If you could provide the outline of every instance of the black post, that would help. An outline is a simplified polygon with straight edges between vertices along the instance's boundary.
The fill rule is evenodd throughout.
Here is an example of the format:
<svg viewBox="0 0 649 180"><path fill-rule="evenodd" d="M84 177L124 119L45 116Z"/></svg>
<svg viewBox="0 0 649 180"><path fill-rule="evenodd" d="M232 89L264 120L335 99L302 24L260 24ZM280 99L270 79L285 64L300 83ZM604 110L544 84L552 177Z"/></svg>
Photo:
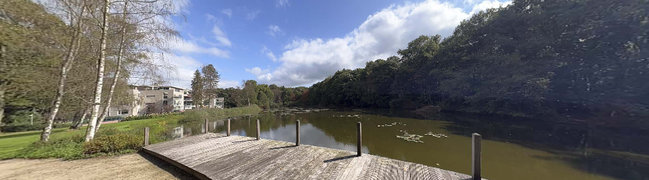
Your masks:
<svg viewBox="0 0 649 180"><path fill-rule="evenodd" d="M357 122L357 156L361 156L362 154L362 127L361 122Z"/></svg>
<svg viewBox="0 0 649 180"><path fill-rule="evenodd" d="M208 133L209 127L209 120L207 119L205 119L204 126L205 128L204 129L205 133Z"/></svg>
<svg viewBox="0 0 649 180"><path fill-rule="evenodd" d="M296 146L299 146L300 144L300 121L298 120L296 120Z"/></svg>
<svg viewBox="0 0 649 180"><path fill-rule="evenodd" d="M256 139L259 140L260 140L260 122L258 118L256 121Z"/></svg>
<svg viewBox="0 0 649 180"><path fill-rule="evenodd" d="M472 136L472 174L473 180L480 180L481 178L481 135L477 133L473 133Z"/></svg>

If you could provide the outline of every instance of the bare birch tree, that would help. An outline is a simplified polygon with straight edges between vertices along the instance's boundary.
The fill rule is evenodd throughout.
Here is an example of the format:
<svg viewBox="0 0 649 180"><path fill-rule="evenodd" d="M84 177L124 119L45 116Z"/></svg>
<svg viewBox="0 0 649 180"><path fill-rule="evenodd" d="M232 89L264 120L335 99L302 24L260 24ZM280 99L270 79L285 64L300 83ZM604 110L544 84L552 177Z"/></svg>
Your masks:
<svg viewBox="0 0 649 180"><path fill-rule="evenodd" d="M68 9L70 13L70 24L76 21L75 29L69 43L66 54L64 57L62 65L60 71L60 76L57 89L56 96L51 107L49 116L45 123L45 126L41 134L41 141L45 142L49 140L54 120L56 117L59 110L64 93L68 72L72 66L76 56L76 54L80 45L83 22L83 18L85 11L85 1L81 1L80 4L73 4L73 2L68 2L62 1ZM75 12L76 8L80 9L79 12Z"/></svg>
<svg viewBox="0 0 649 180"><path fill-rule="evenodd" d="M92 115L90 119L89 126L94 123L93 134L97 132L101 126L101 121L106 118L113 100L113 95L120 77L123 69L129 76L137 72L134 71L145 70L145 73L139 73L145 76L139 78L159 80L160 78L158 71L166 67L151 62L152 57L151 54L166 50L165 44L169 37L175 37L177 34L170 23L168 17L176 13L173 0L152 0L148 1L132 0L125 0L123 1L116 1L113 3L125 3L121 13L122 17L121 31L119 33L120 40L117 46L115 75L108 94L106 94L107 98L103 111L95 120ZM134 58L125 59L125 57L128 51ZM125 64L130 67L124 68Z"/></svg>
<svg viewBox="0 0 649 180"><path fill-rule="evenodd" d="M103 14L102 19L100 43L99 55L97 63L97 71L95 92L93 102L92 108L91 115L88 126L85 139L86 142L91 140L94 138L96 127L98 117L100 112L101 98L103 86L104 70L105 65L106 45L106 37L108 29L108 18L110 7L110 0L104 0Z"/></svg>
<svg viewBox="0 0 649 180"><path fill-rule="evenodd" d="M122 25L120 34L120 41L118 47L117 57L116 62L116 68L111 86L108 95L106 104L102 113L100 117L97 121L97 124L95 130L97 132L100 127L102 122L106 117L109 112L111 105L115 88L118 82L122 64L122 59L123 59L126 40L127 28L127 13L128 1L124 1L124 4L122 18Z"/></svg>
<svg viewBox="0 0 649 180"><path fill-rule="evenodd" d="M4 81L0 81L0 127L2 127L3 125L4 112L5 100L5 83ZM0 43L0 60L2 61L0 65L0 72L5 72L6 64L5 55L6 57L6 49L5 45ZM0 128L0 132L2 132L2 129Z"/></svg>

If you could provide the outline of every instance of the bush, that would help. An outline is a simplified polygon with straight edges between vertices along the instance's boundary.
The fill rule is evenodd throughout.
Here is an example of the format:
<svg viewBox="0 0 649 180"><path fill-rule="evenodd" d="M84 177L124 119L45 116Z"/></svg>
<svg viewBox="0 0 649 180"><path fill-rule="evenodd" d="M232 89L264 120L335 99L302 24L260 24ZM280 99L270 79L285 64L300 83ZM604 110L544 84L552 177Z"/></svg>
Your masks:
<svg viewBox="0 0 649 180"><path fill-rule="evenodd" d="M41 123L43 122L37 122L39 123L35 123L32 125L29 123L15 123L7 124L3 126L0 126L0 129L4 132L19 132L26 131L41 130L44 128L44 124ZM71 126L71 123L54 123L52 128L56 128L67 127Z"/></svg>
<svg viewBox="0 0 649 180"><path fill-rule="evenodd" d="M121 116L110 116L106 117L103 121L107 121L122 120L126 118L122 116Z"/></svg>
<svg viewBox="0 0 649 180"><path fill-rule="evenodd" d="M32 125L30 124L15 124L11 123L13 124L7 124L3 126L0 127L3 133L4 132L19 132L23 131L40 130L43 128L43 125L40 123Z"/></svg>
<svg viewBox="0 0 649 180"><path fill-rule="evenodd" d="M182 123L186 123L194 121L202 122L206 119L221 119L231 117L241 116L255 114L259 113L262 109L258 106L253 104L254 105L243 107L231 108L223 109L211 108L199 109L189 110L185 112L183 118L178 122Z"/></svg>
<svg viewBox="0 0 649 180"><path fill-rule="evenodd" d="M165 117L172 115L182 114L182 112L171 112L173 113L155 114L151 114L135 116L130 116L126 117L121 121L127 121L138 120L149 119Z"/></svg>
<svg viewBox="0 0 649 180"><path fill-rule="evenodd" d="M87 154L108 153L118 153L132 151L137 151L143 147L143 137L131 134L127 134L119 133L120 134L106 135L97 137L90 142L86 142L83 146L83 153L89 155Z"/></svg>

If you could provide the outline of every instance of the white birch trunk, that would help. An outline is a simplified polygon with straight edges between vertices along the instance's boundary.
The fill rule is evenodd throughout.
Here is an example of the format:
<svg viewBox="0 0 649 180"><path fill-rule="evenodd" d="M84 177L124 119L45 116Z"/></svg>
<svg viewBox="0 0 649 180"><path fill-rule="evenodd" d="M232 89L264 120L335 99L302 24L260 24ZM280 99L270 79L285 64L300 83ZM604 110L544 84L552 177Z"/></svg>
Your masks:
<svg viewBox="0 0 649 180"><path fill-rule="evenodd" d="M118 54L116 68L114 77L110 88L106 105L101 116L98 120L95 130L96 133L99 130L101 123L106 117L109 112L115 88L118 81L119 75L120 73L122 60L124 44L125 44L126 29L126 25L125 23L122 28L121 31L120 43L118 49ZM125 22L126 20L127 6L128 1L125 1L125 3L123 12L123 16L124 24Z"/></svg>
<svg viewBox="0 0 649 180"><path fill-rule="evenodd" d="M0 81L0 132L2 132L2 131L1 127L4 125L3 121L4 115L5 99L4 99L6 88L5 89L6 85L5 82ZM1 44L0 45L0 59L1 59L3 64L0 67L0 71L5 71L6 63L7 63L5 58L6 52L5 45Z"/></svg>
<svg viewBox="0 0 649 180"><path fill-rule="evenodd" d="M85 3L82 7L81 14L77 18L77 28L72 37L69 48L64 58L63 63L61 68L60 77L58 84L57 92L47 120L46 119L45 126L41 134L41 141L46 142L48 141L50 136L54 120L56 117L60 107L62 98L64 94L65 87L65 83L67 79L68 71L70 70L71 66L75 59L76 53L78 50L80 39L83 21L82 21L85 8Z"/></svg>
<svg viewBox="0 0 649 180"><path fill-rule="evenodd" d="M2 128L1 127L5 124L2 121L2 120L4 116L4 109L5 103L4 99L5 91L4 85L0 85L1 86L0 89L0 132L2 132Z"/></svg>
<svg viewBox="0 0 649 180"><path fill-rule="evenodd" d="M98 68L97 74L96 87L94 95L94 103L93 101L91 116L87 130L85 140L87 142L94 139L95 133L95 129L100 110L103 81L105 61L106 47L106 36L108 29L107 23L109 10L110 0L105 0L104 2L103 17L103 21L101 29L102 30L101 34L100 43L100 52L98 60L98 64L97 68Z"/></svg>

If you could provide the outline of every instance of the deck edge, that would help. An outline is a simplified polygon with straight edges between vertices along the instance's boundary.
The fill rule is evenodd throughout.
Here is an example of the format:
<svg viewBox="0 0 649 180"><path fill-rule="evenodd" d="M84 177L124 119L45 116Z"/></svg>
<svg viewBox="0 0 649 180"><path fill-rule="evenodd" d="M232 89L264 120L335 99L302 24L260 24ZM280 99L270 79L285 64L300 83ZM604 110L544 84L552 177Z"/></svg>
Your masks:
<svg viewBox="0 0 649 180"><path fill-rule="evenodd" d="M189 174L190 174L196 178L203 180L211 180L211 178L210 178L204 174L197 171L183 164L171 159L164 156L160 154L150 150L143 148L140 150L142 151L157 158L162 160L173 165L174 166L179 168Z"/></svg>

